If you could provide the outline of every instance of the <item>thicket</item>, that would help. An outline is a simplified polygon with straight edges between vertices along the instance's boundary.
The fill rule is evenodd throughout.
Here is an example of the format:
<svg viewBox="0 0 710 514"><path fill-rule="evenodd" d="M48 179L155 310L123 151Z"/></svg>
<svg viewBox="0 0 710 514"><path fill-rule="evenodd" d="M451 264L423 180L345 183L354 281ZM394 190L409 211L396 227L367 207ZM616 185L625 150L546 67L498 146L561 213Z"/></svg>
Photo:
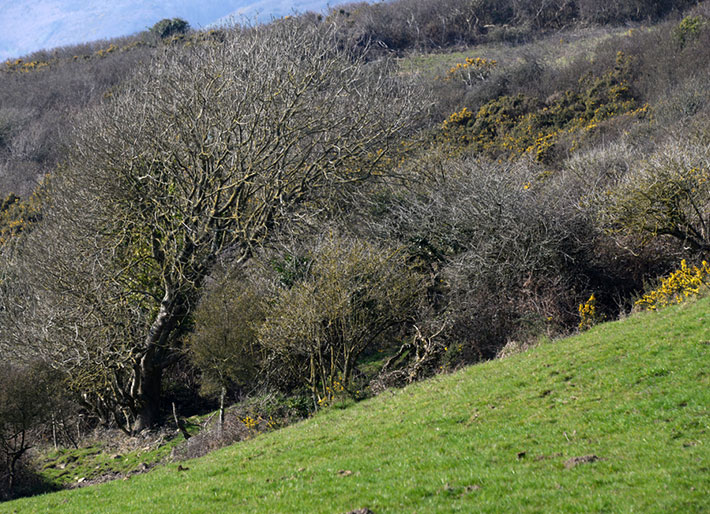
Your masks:
<svg viewBox="0 0 710 514"><path fill-rule="evenodd" d="M466 107L452 114L442 124L442 138L456 145L470 145L475 153L484 153L493 158L501 156L510 159L516 159L525 154L531 155L536 161L550 165L576 149L580 140L609 119L621 117L643 119L648 113L648 104L640 106L631 89L631 60L619 51L614 67L599 77L582 76L577 90L557 91L544 101L540 99L522 94L501 96L485 104L475 113Z"/></svg>
<svg viewBox="0 0 710 514"><path fill-rule="evenodd" d="M394 0L374 3L358 2L346 3L331 8L326 20L336 20L343 25L339 35L346 46L363 46L374 45L384 51L402 52L415 49L424 51L496 41L525 42L542 32L562 29L572 25L601 24L622 25L629 22L656 21L672 13L678 13L696 4L693 0L624 0L612 3L598 0Z"/></svg>
<svg viewBox="0 0 710 514"><path fill-rule="evenodd" d="M350 4L333 9L325 19L309 16L277 21L268 26L170 36L156 48L139 39L90 49L91 57L37 56L46 66L9 63L0 79L13 87L1 88L0 143L5 183L54 170L35 197L13 195L29 185L3 193L0 211L0 343L14 375L39 359L59 371L62 382L92 420L133 434L169 420L173 401L181 412L213 406L220 397L223 415L216 440L196 439L183 452L189 456L320 408L498 355L504 348L580 329L633 308L634 301L663 303L694 293L708 266L686 265L643 297L645 285L684 262L703 263L710 247L710 131L710 25L705 4L650 27L640 27L603 38L593 49L570 57L544 51L544 31L577 23L638 21L661 18L688 4L674 2L491 2L403 0L372 5ZM381 50L424 49L534 34L542 39L522 48L503 42L495 58L474 53L430 76L408 72L380 54ZM54 135L27 139L40 119L29 105L42 100L55 123ZM78 111L75 130L65 138L58 112L66 106ZM249 398L269 398L261 405L225 413L224 403ZM87 86L55 92L79 77L90 66ZM31 418L32 431L47 441L45 418ZM35 162L26 175L22 163Z"/></svg>
<svg viewBox="0 0 710 514"><path fill-rule="evenodd" d="M68 397L62 392L61 376L40 361L23 366L3 362L0 366L0 500L46 491L49 486L36 476L31 464L30 452L36 445L44 443L48 437L53 435L54 441L66 442L66 422L71 411L67 404Z"/></svg>

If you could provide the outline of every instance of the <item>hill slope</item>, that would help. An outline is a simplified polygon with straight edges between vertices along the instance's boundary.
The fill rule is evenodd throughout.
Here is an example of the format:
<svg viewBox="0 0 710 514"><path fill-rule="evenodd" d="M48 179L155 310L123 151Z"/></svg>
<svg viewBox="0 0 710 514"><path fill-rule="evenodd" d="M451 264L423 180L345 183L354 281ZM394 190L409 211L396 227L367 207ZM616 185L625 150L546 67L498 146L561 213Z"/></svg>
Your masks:
<svg viewBox="0 0 710 514"><path fill-rule="evenodd" d="M232 511L257 512L345 512L366 506L375 512L572 511L706 512L710 507L710 298L697 302L598 326L587 333L502 360L489 362L378 397L343 410L333 409L297 425L213 453L202 459L181 464L188 470L179 470L177 463L130 480L0 504L2 512L207 512Z"/></svg>

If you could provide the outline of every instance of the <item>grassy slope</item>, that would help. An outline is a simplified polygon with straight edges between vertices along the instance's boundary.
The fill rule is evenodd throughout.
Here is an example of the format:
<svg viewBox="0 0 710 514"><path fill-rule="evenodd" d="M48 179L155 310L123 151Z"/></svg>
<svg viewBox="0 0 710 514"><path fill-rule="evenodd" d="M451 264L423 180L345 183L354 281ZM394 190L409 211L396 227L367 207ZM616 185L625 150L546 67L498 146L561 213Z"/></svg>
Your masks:
<svg viewBox="0 0 710 514"><path fill-rule="evenodd" d="M568 511L708 512L710 501L710 298L696 302L599 326L585 334L537 348L525 354L479 365L380 396L343 410L334 409L299 424L230 447L185 464L190 470L178 472L177 463L125 481L0 504L1 512L344 512L366 506L376 512ZM594 454L601 459L566 469L567 459Z"/></svg>
<svg viewBox="0 0 710 514"><path fill-rule="evenodd" d="M464 61L468 57L480 57L497 60L500 65L506 66L523 59L531 59L536 58L545 64L562 66L567 64L580 55L586 55L591 58L594 54L594 49L603 41L612 37L630 33L628 29L622 28L604 27L583 29L577 28L567 31L560 31L545 37L541 37L530 43L523 45L514 45L507 43L486 43L474 46L462 51L435 53L412 54L399 60L400 68L406 72L417 71L429 76L436 76L444 73L453 66Z"/></svg>

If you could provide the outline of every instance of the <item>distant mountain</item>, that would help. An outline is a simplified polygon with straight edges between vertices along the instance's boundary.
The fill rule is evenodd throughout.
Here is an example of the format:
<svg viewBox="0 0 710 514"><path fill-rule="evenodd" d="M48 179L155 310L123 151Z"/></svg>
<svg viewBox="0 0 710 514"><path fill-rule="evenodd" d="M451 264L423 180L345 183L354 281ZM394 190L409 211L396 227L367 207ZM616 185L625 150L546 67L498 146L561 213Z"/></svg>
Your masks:
<svg viewBox="0 0 710 514"><path fill-rule="evenodd" d="M345 1L343 0L330 1L324 0L257 0L243 2L245 5L222 17L209 26L218 26L245 19L252 20L256 18L260 21L268 21L274 17L279 17L291 14L295 11L300 12L314 11L319 12L324 11L327 6L332 6Z"/></svg>
<svg viewBox="0 0 710 514"><path fill-rule="evenodd" d="M301 12L310 10L323 11L329 0L111 0L0 0L0 60L15 58L39 50L132 34L150 27L161 19L179 17L188 21L194 29L245 18L264 21L296 11Z"/></svg>

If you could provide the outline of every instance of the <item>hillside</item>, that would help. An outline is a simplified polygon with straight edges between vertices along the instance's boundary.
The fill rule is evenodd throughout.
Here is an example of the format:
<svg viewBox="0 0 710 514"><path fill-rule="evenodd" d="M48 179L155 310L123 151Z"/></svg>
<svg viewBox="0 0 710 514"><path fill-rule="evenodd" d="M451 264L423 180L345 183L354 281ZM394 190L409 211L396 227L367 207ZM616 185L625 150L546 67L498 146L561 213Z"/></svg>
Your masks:
<svg viewBox="0 0 710 514"><path fill-rule="evenodd" d="M502 508L601 510L703 509L707 401L705 301L652 316L628 314L708 295L710 269L710 1L620 0L611 11L600 0L396 0L349 4L263 23L192 31L183 19L166 19L136 36L35 53L0 65L0 501L76 487L85 490L52 497L77 510L139 509L143 490L159 511L179 502L190 511L243 499L245 510L401 511ZM542 340L556 340L618 318L625 321L520 356L484 363ZM193 463L177 462L253 439Z"/></svg>
<svg viewBox="0 0 710 514"><path fill-rule="evenodd" d="M18 512L343 512L366 507L376 513L399 512L545 511L550 512L706 512L710 506L710 377L707 370L710 350L709 298L597 326L586 333L552 343L542 344L529 352L478 365L382 395L343 410L334 407L306 421L215 452L202 459L174 464L128 480L1 504L0 512Z"/></svg>

